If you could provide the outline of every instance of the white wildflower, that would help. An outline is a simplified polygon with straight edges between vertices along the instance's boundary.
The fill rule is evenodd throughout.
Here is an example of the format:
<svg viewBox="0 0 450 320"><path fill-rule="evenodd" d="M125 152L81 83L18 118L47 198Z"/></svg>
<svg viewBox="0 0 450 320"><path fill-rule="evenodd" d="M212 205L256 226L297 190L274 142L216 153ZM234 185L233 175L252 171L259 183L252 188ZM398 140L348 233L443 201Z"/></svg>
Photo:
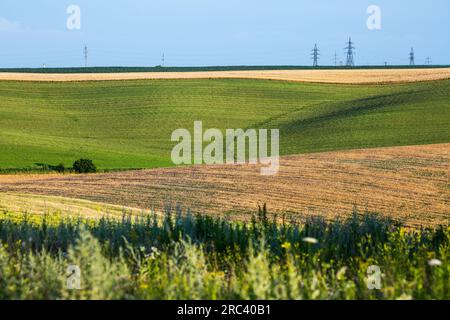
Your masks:
<svg viewBox="0 0 450 320"><path fill-rule="evenodd" d="M302 239L302 241L308 243L313 244L317 244L318 242L319 241L315 238L311 237L306 237Z"/></svg>
<svg viewBox="0 0 450 320"><path fill-rule="evenodd" d="M151 247L151 252L149 256L150 259L155 260L160 254L159 250L155 247Z"/></svg>
<svg viewBox="0 0 450 320"><path fill-rule="evenodd" d="M442 262L438 259L433 259L429 261L428 262L429 266L435 267L436 266L441 266L442 264Z"/></svg>

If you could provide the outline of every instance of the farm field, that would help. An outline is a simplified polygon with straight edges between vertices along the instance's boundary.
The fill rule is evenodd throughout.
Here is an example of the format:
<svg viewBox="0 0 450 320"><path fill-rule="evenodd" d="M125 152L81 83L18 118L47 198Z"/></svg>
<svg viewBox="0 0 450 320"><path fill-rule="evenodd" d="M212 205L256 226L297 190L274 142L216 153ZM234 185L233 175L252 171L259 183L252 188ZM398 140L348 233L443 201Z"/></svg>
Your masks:
<svg viewBox="0 0 450 320"><path fill-rule="evenodd" d="M329 69L279 70L238 70L204 71L199 67L200 71L169 71L172 69L167 68L168 71L162 72L109 72L97 73L94 71L80 69L79 73L73 73L69 68L61 74L56 68L55 73L41 72L0 72L0 80L31 81L95 81L118 80L155 79L222 79L226 78L239 79L257 79L323 83L358 84L397 83L450 79L450 68L426 68L358 69L349 70L343 69Z"/></svg>
<svg viewBox="0 0 450 320"><path fill-rule="evenodd" d="M0 81L0 244L0 299L347 299L449 299L450 213L450 80L415 82L402 74L404 83L364 84L369 77L372 82L400 82L399 74L379 79L372 73L346 83L337 84L278 81L263 79L172 79L66 82ZM262 176L258 165L205 165L173 167L170 157L172 131L179 128L193 129L193 121L202 120L204 128L280 128L280 170L276 176ZM95 174L37 174L39 167L64 163L69 166L78 158L91 158L103 172ZM69 265L79 266L82 281L79 290L68 290L67 275ZM368 269L375 265L381 269L379 290L370 290ZM328 82L333 79L346 82L357 74L342 78L342 74L329 73ZM431 80L427 74L417 75L414 81Z"/></svg>
<svg viewBox="0 0 450 320"><path fill-rule="evenodd" d="M428 3L394 1L377 3L325 1L158 1L41 1L1 0L0 5L0 241L0 303L17 316L30 308L16 308L27 300L35 301L32 312L61 315L38 301L114 301L109 306L98 304L100 315L163 314L167 319L289 319L292 314L314 313L315 317L366 316L349 308L366 300L429 300L433 308L389 302L390 307L404 307L400 314L436 313L450 297L450 43L441 36L450 28L450 2L442 0ZM91 314L78 302L76 308L62 308L73 316ZM386 308L367 307L365 313L387 315Z"/></svg>
<svg viewBox="0 0 450 320"><path fill-rule="evenodd" d="M93 219L98 219L105 215L112 217L120 217L124 214L139 215L144 211L136 208L132 208L122 205L115 205L96 202L73 198L67 198L55 196L47 196L32 194L16 194L0 193L0 212L8 212L18 214L28 214L33 216L52 215L58 215L78 217Z"/></svg>
<svg viewBox="0 0 450 320"><path fill-rule="evenodd" d="M168 80L101 81L95 82L30 82L0 81L0 169L15 169L32 168L40 164L56 165L62 162L70 166L74 160L84 157L91 158L100 169L154 168L171 166L170 153L174 144L170 140L171 133L177 128L186 128L193 131L193 121L202 120L204 128L280 128L280 152L284 155L291 155L327 151L392 146L445 143L450 142L450 80L433 81L416 83L383 85L322 84L244 79L174 79Z"/></svg>
<svg viewBox="0 0 450 320"><path fill-rule="evenodd" d="M185 209L190 208L192 212L213 215L228 216L233 219L249 219L258 206L266 202L271 213L288 214L289 218L302 219L313 216L319 216L330 220L348 217L356 206L359 211L374 212L411 227L448 225L450 217L450 144L398 147L332 152L282 157L278 176L261 176L258 166L245 165L239 166L199 166L120 172L91 175L0 175L0 208L17 212L29 211L30 203L29 197L40 198L34 194L82 199L163 212L167 205L175 207L179 204ZM61 205L56 208L66 208ZM58 201L58 197L51 200Z"/></svg>

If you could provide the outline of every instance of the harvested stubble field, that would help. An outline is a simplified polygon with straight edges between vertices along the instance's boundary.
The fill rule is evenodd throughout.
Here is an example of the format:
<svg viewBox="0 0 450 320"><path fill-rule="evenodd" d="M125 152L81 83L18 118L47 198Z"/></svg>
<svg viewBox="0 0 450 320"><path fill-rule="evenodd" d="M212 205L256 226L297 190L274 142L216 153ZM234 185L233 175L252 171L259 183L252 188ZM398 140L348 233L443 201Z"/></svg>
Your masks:
<svg viewBox="0 0 450 320"><path fill-rule="evenodd" d="M238 79L255 79L278 80L303 82L347 84L399 83L450 79L450 68L433 68L427 69L374 69L340 70L269 70L235 71L207 71L185 72L134 72L112 73L67 73L69 74L27 73L0 72L0 80L27 81L94 81L119 80L158 79L225 79L229 78Z"/></svg>
<svg viewBox="0 0 450 320"><path fill-rule="evenodd" d="M180 203L196 212L215 214L228 214L236 218L248 218L250 212L254 212L258 204L267 203L269 210L275 213L290 213L300 218L313 215L320 215L330 219L349 216L355 204L359 211L367 210L384 214L409 226L448 224L450 217L450 144L397 147L332 152L282 157L279 174L273 177L261 176L258 166L200 166L156 169L91 175L0 176L0 192L47 195L68 197L147 209L161 210L168 204L174 205Z"/></svg>
<svg viewBox="0 0 450 320"><path fill-rule="evenodd" d="M63 216L72 216L90 219L95 219L103 217L107 215L110 217L122 217L125 212L127 214L138 215L142 213L141 209L132 208L121 205L106 204L98 202L94 202L87 200L54 196L48 196L29 194L16 194L0 193L0 211L21 214L25 213L30 215L41 216L50 214L52 216L60 214Z"/></svg>

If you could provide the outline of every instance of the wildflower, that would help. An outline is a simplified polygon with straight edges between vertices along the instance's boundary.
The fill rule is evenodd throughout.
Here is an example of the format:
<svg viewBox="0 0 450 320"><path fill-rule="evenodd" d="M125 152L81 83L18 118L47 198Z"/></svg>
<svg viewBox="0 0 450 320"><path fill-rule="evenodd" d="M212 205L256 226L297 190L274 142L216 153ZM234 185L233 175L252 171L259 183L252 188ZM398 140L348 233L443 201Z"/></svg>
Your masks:
<svg viewBox="0 0 450 320"><path fill-rule="evenodd" d="M143 282L140 286L140 289L144 290L148 289L148 284L144 283Z"/></svg>
<svg viewBox="0 0 450 320"><path fill-rule="evenodd" d="M148 256L151 260L155 260L160 254L159 250L155 247L151 247L151 251L149 255Z"/></svg>
<svg viewBox="0 0 450 320"><path fill-rule="evenodd" d="M408 295L404 293L401 293L403 294L399 296L396 300L411 300L413 299L411 295Z"/></svg>
<svg viewBox="0 0 450 320"><path fill-rule="evenodd" d="M347 270L347 267L343 267L337 272L336 277L339 280L343 280L345 279L345 275Z"/></svg>
<svg viewBox="0 0 450 320"><path fill-rule="evenodd" d="M428 262L429 266L433 267L437 266L441 266L442 264L442 262L438 259L433 259L429 261Z"/></svg>
<svg viewBox="0 0 450 320"><path fill-rule="evenodd" d="M317 244L318 242L319 241L315 238L311 237L306 237L302 239L302 241L308 243L313 244Z"/></svg>
<svg viewBox="0 0 450 320"><path fill-rule="evenodd" d="M219 271L215 273L216 276L220 278L223 278L225 276L225 272L221 271Z"/></svg>
<svg viewBox="0 0 450 320"><path fill-rule="evenodd" d="M288 250L291 248L291 243L289 242L284 242L281 246L283 249Z"/></svg>

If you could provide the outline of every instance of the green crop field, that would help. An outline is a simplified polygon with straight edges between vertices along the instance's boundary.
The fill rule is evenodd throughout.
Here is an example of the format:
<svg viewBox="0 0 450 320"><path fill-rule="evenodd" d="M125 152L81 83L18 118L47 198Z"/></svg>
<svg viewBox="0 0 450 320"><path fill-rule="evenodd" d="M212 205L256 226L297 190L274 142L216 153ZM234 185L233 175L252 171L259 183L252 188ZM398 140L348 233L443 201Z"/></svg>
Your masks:
<svg viewBox="0 0 450 320"><path fill-rule="evenodd" d="M280 128L280 154L289 154L382 146L408 145L450 142L450 81L444 81L390 85L340 85L296 83L264 80L205 79L201 80L154 80L54 83L0 81L0 168L28 168L40 163L55 165L62 162L70 166L75 159L85 157L93 159L100 169L137 168L148 168L172 165L170 158L170 152L175 143L170 141L172 131L178 128L186 128L193 132L193 121L202 120L204 128Z"/></svg>

